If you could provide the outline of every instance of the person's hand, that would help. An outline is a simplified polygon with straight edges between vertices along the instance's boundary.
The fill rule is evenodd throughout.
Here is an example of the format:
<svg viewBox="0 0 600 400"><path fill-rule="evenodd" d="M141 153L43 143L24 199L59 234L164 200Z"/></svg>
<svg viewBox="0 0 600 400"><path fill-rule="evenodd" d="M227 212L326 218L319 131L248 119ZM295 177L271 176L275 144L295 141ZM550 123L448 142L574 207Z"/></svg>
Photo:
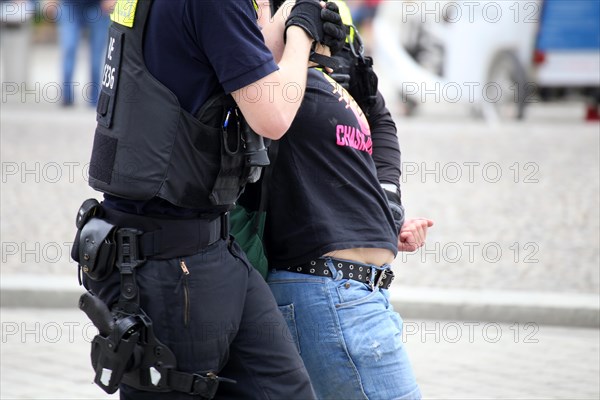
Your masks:
<svg viewBox="0 0 600 400"><path fill-rule="evenodd" d="M433 221L426 218L416 218L405 220L398 237L398 250L405 252L412 252L423 246L425 243L428 228L432 227L434 223Z"/></svg>
<svg viewBox="0 0 600 400"><path fill-rule="evenodd" d="M322 44L328 46L332 55L334 55L340 51L344 47L347 33L347 29L343 22L337 5L332 2L328 2L323 10L321 10L321 18L323 22L323 30L324 34Z"/></svg>
<svg viewBox="0 0 600 400"><path fill-rule="evenodd" d="M323 2L319 2L316 0L297 0L290 12L285 25L285 30L292 26L296 26L302 28L312 39L318 43L324 43L325 37L324 26L326 22L328 32L332 33L336 31L335 24L332 20L336 20L334 10L325 8L328 6ZM322 19L322 12L326 11L327 22ZM338 21L341 23L341 16Z"/></svg>

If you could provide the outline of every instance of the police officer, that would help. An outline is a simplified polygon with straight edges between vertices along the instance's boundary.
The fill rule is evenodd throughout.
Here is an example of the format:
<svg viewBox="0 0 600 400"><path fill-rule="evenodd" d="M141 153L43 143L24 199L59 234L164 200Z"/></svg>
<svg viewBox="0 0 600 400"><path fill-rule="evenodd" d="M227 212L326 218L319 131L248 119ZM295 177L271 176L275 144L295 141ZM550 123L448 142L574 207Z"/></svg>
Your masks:
<svg viewBox="0 0 600 400"><path fill-rule="evenodd" d="M84 285L120 316L140 316L146 327L145 341L165 345L153 347L155 355L135 352L124 370L121 399L184 399L214 396L214 390L202 391L203 380L221 377L216 396L220 398L314 398L306 370L268 288L228 233L227 214L253 171L250 143L256 141L253 132L275 140L287 131L301 103L307 75L307 63L313 42L332 43L344 40L338 14L313 0L298 0L285 23L285 47L277 65L263 38L271 36L267 28L262 34L257 24L257 9L251 0L130 0L117 2L113 15L97 113L97 124L90 166L90 186L104 193L104 202L94 214L116 228L116 268L110 274L84 274ZM124 348L127 340L113 342L106 338L93 346L92 357L99 384L107 390L120 368L102 368L103 364L117 365L115 354L103 355L103 343ZM161 362L153 362L141 372L132 367L170 350L176 358L176 371L163 371ZM123 318L106 324L114 337ZM97 242L81 231L82 248ZM85 273L96 266L87 264L89 254L82 254ZM135 329L128 329L121 338L134 337Z"/></svg>

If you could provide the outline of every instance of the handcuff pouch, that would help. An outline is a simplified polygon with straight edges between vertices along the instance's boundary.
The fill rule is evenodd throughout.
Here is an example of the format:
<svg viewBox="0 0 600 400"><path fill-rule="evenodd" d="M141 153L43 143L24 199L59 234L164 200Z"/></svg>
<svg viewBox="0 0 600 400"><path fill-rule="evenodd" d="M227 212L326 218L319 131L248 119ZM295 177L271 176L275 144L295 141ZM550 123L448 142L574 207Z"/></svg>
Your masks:
<svg viewBox="0 0 600 400"><path fill-rule="evenodd" d="M101 219L96 218L92 218L82 227L79 239L79 264L83 272L90 278L95 281L102 281L108 277L115 267L116 248L115 233L117 229L115 226Z"/></svg>

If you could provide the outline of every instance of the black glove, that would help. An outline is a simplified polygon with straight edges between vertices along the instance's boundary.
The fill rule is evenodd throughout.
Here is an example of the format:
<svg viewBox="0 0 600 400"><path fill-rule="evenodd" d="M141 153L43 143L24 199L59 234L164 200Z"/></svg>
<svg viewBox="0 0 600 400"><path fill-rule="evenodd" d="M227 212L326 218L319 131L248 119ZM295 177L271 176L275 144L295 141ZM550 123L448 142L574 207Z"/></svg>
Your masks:
<svg viewBox="0 0 600 400"><path fill-rule="evenodd" d="M348 27L345 26L342 21L337 4L332 2L328 2L325 9L321 9L321 18L323 22L323 32L324 30L323 44L329 47L331 51L331 55L335 55L344 47L348 31Z"/></svg>
<svg viewBox="0 0 600 400"><path fill-rule="evenodd" d="M308 35L312 37L315 42L322 42L324 37L323 24L321 20L321 12L322 8L320 4L317 0L297 0L289 15L285 25L285 32L291 26L298 26L307 32ZM285 39L285 33L284 34L284 41Z"/></svg>
<svg viewBox="0 0 600 400"><path fill-rule="evenodd" d="M402 227L404 223L405 218L404 217L405 211L403 205L402 207L399 191L394 192L384 189L384 191L388 200L388 204L393 216L397 232L399 234Z"/></svg>

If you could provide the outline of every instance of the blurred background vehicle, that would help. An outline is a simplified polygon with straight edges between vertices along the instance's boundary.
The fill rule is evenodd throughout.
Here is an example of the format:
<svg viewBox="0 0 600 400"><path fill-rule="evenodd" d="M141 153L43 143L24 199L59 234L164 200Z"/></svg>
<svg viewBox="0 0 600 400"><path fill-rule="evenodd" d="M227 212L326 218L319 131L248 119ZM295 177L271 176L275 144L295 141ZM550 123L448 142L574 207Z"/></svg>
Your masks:
<svg viewBox="0 0 600 400"><path fill-rule="evenodd" d="M383 83L380 89L394 106L409 115L415 112L419 104L431 102L462 103L468 104L472 115L481 116L491 122L507 119L523 119L527 104L555 97L549 94L580 92L597 99L600 85L600 4L597 0L587 1L550 0L518 1L489 1L469 2L441 1L431 2L406 0L382 2L374 22L374 36L380 39L373 44L377 70Z"/></svg>
<svg viewBox="0 0 600 400"><path fill-rule="evenodd" d="M575 94L582 97L588 102L587 113L587 119L598 119L598 105L600 101L600 1L580 1L546 0L543 2L532 67L532 76L538 88L538 94L542 100L551 100Z"/></svg>

